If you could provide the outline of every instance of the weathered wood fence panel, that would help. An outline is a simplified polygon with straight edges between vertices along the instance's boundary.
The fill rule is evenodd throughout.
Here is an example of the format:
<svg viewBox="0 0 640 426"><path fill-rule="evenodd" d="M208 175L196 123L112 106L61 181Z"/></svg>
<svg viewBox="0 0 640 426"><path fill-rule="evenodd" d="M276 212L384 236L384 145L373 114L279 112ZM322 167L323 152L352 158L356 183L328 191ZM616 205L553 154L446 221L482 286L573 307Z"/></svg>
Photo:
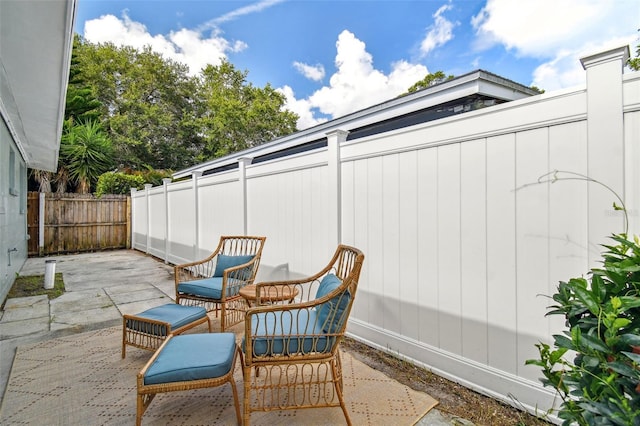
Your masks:
<svg viewBox="0 0 640 426"><path fill-rule="evenodd" d="M28 256L37 256L39 252L38 246L39 238L39 192L29 192L27 199L27 231L29 236L28 245Z"/></svg>
<svg viewBox="0 0 640 426"><path fill-rule="evenodd" d="M73 194L46 194L41 198L38 193L30 193L28 198L29 252L30 256L124 248L129 248L130 210L130 198L126 195L107 195L97 198L93 195ZM43 223L39 222L42 216Z"/></svg>

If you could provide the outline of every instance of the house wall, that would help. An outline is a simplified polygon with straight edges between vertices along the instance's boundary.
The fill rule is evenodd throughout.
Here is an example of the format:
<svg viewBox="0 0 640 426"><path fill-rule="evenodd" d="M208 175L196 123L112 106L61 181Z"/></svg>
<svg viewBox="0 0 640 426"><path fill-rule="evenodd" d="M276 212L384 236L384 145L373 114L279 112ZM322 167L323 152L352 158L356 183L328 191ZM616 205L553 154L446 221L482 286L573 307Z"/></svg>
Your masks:
<svg viewBox="0 0 640 426"><path fill-rule="evenodd" d="M555 396L539 384L540 370L524 362L537 356L536 342L552 343L551 335L564 329L562 318L544 317L558 281L586 274L597 262L608 235L625 231L624 215L612 208L618 194L628 209L630 234L640 234L640 73L622 74L623 54L605 54L585 59L588 88L555 92L347 142L345 131L328 133L328 147L251 166L244 159L237 170L132 192L134 248L152 253L174 263L193 260L213 250L220 235L239 233L268 236L257 280L292 277L319 271L341 241L362 249L366 257L348 330L352 336L421 364L444 376L489 395L531 410L551 408ZM547 174L558 169L556 182Z"/></svg>
<svg viewBox="0 0 640 426"><path fill-rule="evenodd" d="M15 280L15 275L19 272L27 257L27 223L26 214L27 186L26 165L10 133L4 120L0 119L0 302L4 300Z"/></svg>

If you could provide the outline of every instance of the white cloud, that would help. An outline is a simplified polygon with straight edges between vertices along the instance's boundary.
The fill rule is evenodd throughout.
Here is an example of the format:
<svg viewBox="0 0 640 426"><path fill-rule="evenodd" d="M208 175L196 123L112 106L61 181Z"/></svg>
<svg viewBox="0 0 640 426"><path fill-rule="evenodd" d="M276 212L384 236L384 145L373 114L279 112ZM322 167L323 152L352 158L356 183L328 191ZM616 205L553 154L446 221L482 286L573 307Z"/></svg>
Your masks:
<svg viewBox="0 0 640 426"><path fill-rule="evenodd" d="M283 86L285 87L276 89L286 97L286 109L287 109L299 115L299 118L297 122L297 126L300 130L320 124L328 120L325 118L316 118L312 110L313 107L309 101L305 99L297 100L292 88L288 86Z"/></svg>
<svg viewBox="0 0 640 426"><path fill-rule="evenodd" d="M121 19L111 15L104 15L97 19L90 20L85 23L84 34L85 39L93 43L100 43L111 42L117 45L125 45L140 49L148 45L155 51L170 59L186 64L189 68L191 74L196 74L208 64L219 65L226 56L227 52L236 52L247 48L246 44L242 42L231 43L219 35L218 31L213 31L210 37L206 38L198 31L184 29L170 32L168 36L160 35L151 35L145 25L131 20L125 13Z"/></svg>
<svg viewBox="0 0 640 426"><path fill-rule="evenodd" d="M337 51L335 62L337 70L331 77L328 85L316 91L303 101L296 100L292 91L287 99L287 108L301 115L301 120L297 123L300 129L308 127L308 123L313 121L306 118L314 108L318 109L321 113L333 118L345 115L366 107L394 98L407 90L412 84L421 79L429 72L424 65L412 64L402 61L392 64L392 69L388 76L374 68L372 56L365 50L365 43L358 39L350 32L346 30L339 35L336 45ZM301 113L303 106L305 111Z"/></svg>
<svg viewBox="0 0 640 426"><path fill-rule="evenodd" d="M630 36L611 39L598 43L588 43L580 49L571 51L565 50L559 51L554 58L538 66L533 72L533 80L532 84L547 91L555 90L585 83L586 74L580 62L580 58L593 54L622 46L631 44L635 46L635 37L631 35Z"/></svg>
<svg viewBox="0 0 640 426"><path fill-rule="evenodd" d="M486 6L472 20L472 24L476 31L477 38L474 48L480 51L500 44L520 57L531 57L545 61L533 73L531 83L546 90L550 90L582 84L586 76L579 61L580 57L606 47L617 47L635 42L639 8L636 0L607 1L603 0L538 0L532 1L488 0Z"/></svg>
<svg viewBox="0 0 640 426"><path fill-rule="evenodd" d="M420 46L420 51L423 56L425 56L434 49L445 44L447 42L453 38L453 28L459 23L453 23L442 16L444 12L452 8L450 3L440 7L434 14L435 23L429 29Z"/></svg>
<svg viewBox="0 0 640 426"><path fill-rule="evenodd" d="M322 64L312 65L305 64L297 61L296 60L293 64L295 69L307 78L316 81L320 81L324 78L325 74L325 70Z"/></svg>
<svg viewBox="0 0 640 426"><path fill-rule="evenodd" d="M204 24L203 28L216 28L219 24L227 22L234 20L239 17L253 13L260 12L270 7L283 2L284 0L264 0L257 3L242 7L241 7L221 16L214 19Z"/></svg>

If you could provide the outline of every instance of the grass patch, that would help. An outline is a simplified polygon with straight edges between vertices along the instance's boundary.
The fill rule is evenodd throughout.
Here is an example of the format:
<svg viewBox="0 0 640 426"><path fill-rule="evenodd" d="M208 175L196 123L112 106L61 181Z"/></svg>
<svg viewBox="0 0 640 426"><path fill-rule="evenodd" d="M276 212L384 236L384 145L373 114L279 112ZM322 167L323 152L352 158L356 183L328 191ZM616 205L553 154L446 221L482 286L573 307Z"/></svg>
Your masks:
<svg viewBox="0 0 640 426"><path fill-rule="evenodd" d="M7 296L7 298L12 298L33 296L40 295L47 295L50 300L58 297L64 294L65 290L62 273L56 273L55 276L53 289L44 289L44 275L22 276L18 276Z"/></svg>

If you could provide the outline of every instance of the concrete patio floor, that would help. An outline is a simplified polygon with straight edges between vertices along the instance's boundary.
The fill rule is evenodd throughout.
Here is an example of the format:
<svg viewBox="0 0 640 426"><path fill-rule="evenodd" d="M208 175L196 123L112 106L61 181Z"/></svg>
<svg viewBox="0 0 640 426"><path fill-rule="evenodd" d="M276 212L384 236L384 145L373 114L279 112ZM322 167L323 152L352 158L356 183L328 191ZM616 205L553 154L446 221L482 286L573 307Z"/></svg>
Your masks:
<svg viewBox="0 0 640 426"><path fill-rule="evenodd" d="M56 271L63 274L66 292L56 299L48 300L47 296L41 296L7 299L4 307L0 314L0 395L4 396L17 346L23 345L71 334L120 325L124 314L132 314L173 301L174 295L173 267L136 250L118 250L38 258L29 258L19 274L24 276L45 274L45 260L56 260ZM434 408L416 424L421 426L472 425L467 421L457 418L450 418Z"/></svg>

